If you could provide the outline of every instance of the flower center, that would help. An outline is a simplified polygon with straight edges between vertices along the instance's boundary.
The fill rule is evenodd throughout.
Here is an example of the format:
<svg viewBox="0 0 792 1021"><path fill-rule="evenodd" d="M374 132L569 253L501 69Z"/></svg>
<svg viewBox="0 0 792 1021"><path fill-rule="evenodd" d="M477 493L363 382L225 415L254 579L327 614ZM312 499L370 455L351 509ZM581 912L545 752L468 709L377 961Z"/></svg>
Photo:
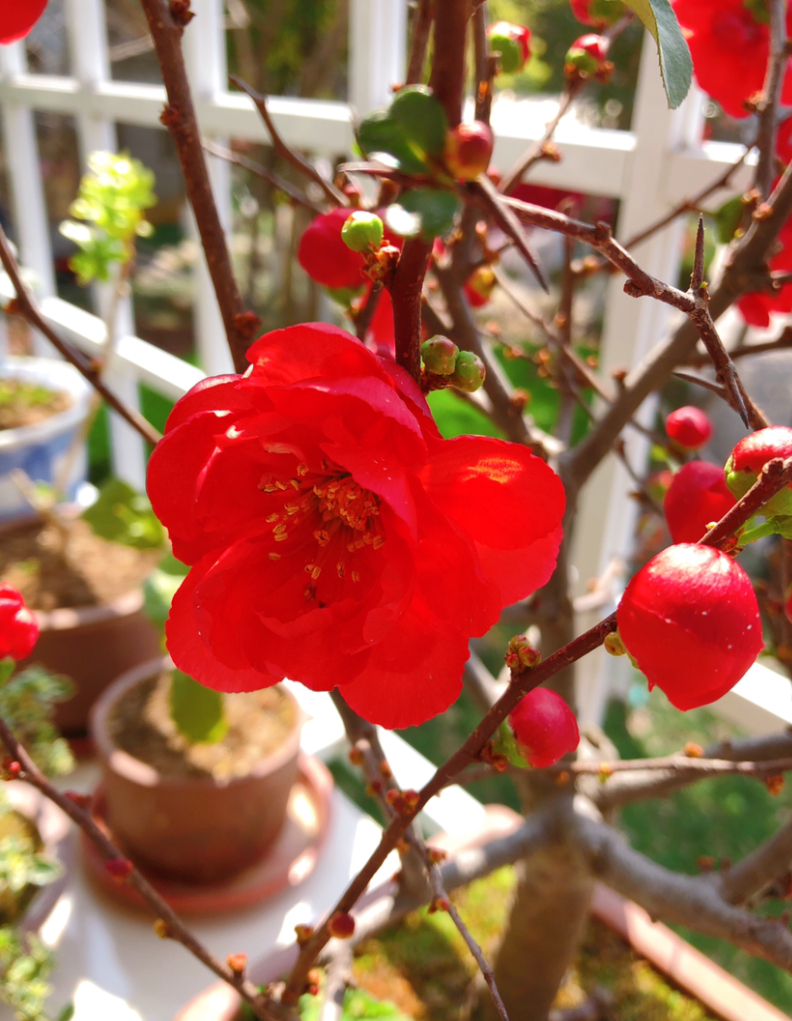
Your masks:
<svg viewBox="0 0 792 1021"><path fill-rule="evenodd" d="M379 513L378 501L375 495L362 487L349 476L313 485L313 492L319 499L318 510L323 522L338 520L358 531L367 532L371 518Z"/></svg>

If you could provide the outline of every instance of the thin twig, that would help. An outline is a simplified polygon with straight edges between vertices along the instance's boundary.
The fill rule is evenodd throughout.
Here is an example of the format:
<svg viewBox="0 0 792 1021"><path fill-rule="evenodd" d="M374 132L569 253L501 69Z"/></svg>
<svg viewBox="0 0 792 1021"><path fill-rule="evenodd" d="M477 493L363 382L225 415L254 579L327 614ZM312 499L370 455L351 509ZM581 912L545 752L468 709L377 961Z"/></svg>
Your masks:
<svg viewBox="0 0 792 1021"><path fill-rule="evenodd" d="M237 165L264 180L287 195L297 203L309 209L316 214L324 212L323 208L309 198L303 191L292 184L279 175L260 164L228 149L208 139L202 139L202 146L205 151L223 160Z"/></svg>
<svg viewBox="0 0 792 1021"><path fill-rule="evenodd" d="M274 1017L266 1007L266 999L260 995L256 986L215 957L187 928L166 902L137 869L133 868L126 880L137 892L163 924L157 926L157 934L180 943L211 971L235 989L262 1021L274 1021ZM96 846L106 861L128 860L126 855L116 847L94 820L89 810L82 808L73 800L56 789L38 768L30 756L16 738L4 719L0 718L0 738L11 758L20 764L19 778L30 784L61 809L86 835Z"/></svg>
<svg viewBox="0 0 792 1021"><path fill-rule="evenodd" d="M759 110L759 123L757 141L759 156L756 171L755 186L762 200L770 194L772 180L777 174L775 157L779 107L786 65L789 54L786 29L786 0L769 0L769 18L770 56L763 88L763 98Z"/></svg>
<svg viewBox="0 0 792 1021"><path fill-rule="evenodd" d="M24 283L6 235L0 226L0 260L16 292L16 298L9 311L19 315L48 339L62 356L77 369L111 407L120 415L148 442L154 445L161 439L161 434L137 411L128 407L108 389L102 380L100 368L84 355L64 342L43 318L30 291Z"/></svg>
<svg viewBox="0 0 792 1021"><path fill-rule="evenodd" d="M433 0L419 0L413 19L411 48L408 61L406 81L407 85L421 83L433 15Z"/></svg>
<svg viewBox="0 0 792 1021"><path fill-rule="evenodd" d="M275 126L267 108L265 96L260 93L236 75L232 75L230 80L250 97L263 120L270 135L274 149L278 155L308 178L318 184L329 200L335 206L348 206L349 202L346 196L330 182L326 181L312 164L289 146L283 139Z"/></svg>
<svg viewBox="0 0 792 1021"><path fill-rule="evenodd" d="M725 388L721 385L705 378L680 370L673 371L674 376L692 384L699 386L712 392L728 402L728 394Z"/></svg>
<svg viewBox="0 0 792 1021"><path fill-rule="evenodd" d="M482 175L479 180L468 187L480 201L483 207L498 226L514 241L542 288L549 293L549 284L547 278L517 217L489 179Z"/></svg>
<svg viewBox="0 0 792 1021"><path fill-rule="evenodd" d="M259 318L246 309L234 273L230 254L214 198L202 147L198 125L181 47L182 25L175 19L166 0L141 0L155 46L168 100L160 119L170 132L177 149L188 195L194 214L207 264L219 305L230 350L237 372L244 372L248 366L246 351L259 326Z"/></svg>

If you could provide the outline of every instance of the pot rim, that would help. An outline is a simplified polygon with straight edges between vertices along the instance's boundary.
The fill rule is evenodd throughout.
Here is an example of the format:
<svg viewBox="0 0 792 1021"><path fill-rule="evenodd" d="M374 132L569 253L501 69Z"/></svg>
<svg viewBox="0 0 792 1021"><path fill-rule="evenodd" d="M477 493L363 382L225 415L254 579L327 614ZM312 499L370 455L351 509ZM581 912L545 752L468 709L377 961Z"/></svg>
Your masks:
<svg viewBox="0 0 792 1021"><path fill-rule="evenodd" d="M0 453L33 443L47 442L55 436L71 428L81 421L87 414L90 391L90 386L73 366L68 363L46 358L25 358L9 357L0 364L0 376L27 379L49 385L53 390L67 393L73 400L69 407L38 422L0 431Z"/></svg>
<svg viewBox="0 0 792 1021"><path fill-rule="evenodd" d="M129 616L141 610L144 604L145 596L141 585L121 595L95 605L85 605L73 607L57 607L52 610L33 610L37 622L40 630L59 631L100 623L110 619Z"/></svg>
<svg viewBox="0 0 792 1021"><path fill-rule="evenodd" d="M306 717L296 698L287 688L279 686L296 711L294 726L282 745L270 754L259 760L248 773L221 780L210 777L177 777L164 775L155 767L118 748L111 738L107 724L109 714L116 701L131 688L143 681L166 670L174 669L175 665L168 655L145 662L123 673L105 689L91 709L89 717L89 731L103 768L111 770L133 783L148 787L159 786L174 788L204 787L213 789L248 783L269 776L299 754L301 730Z"/></svg>

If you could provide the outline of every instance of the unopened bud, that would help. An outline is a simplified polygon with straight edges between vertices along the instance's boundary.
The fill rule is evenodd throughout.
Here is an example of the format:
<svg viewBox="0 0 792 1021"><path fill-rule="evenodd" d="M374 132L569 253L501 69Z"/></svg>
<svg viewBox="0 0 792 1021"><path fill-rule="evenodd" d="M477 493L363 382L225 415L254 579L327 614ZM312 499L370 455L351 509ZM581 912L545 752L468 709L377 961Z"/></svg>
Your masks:
<svg viewBox="0 0 792 1021"><path fill-rule="evenodd" d="M105 864L105 869L116 882L120 883L127 882L134 868L132 862L124 858L116 858L108 860Z"/></svg>
<svg viewBox="0 0 792 1021"><path fill-rule="evenodd" d="M685 743L684 752L685 756L693 758L703 758L703 748L698 744L691 742Z"/></svg>
<svg viewBox="0 0 792 1021"><path fill-rule="evenodd" d="M296 924L294 928L298 945L303 946L310 939L314 932L314 927L306 924Z"/></svg>
<svg viewBox="0 0 792 1021"><path fill-rule="evenodd" d="M363 253L380 248L383 239L384 229L383 221L376 214L358 209L350 215L342 227L341 236L347 247L356 252Z"/></svg>
<svg viewBox="0 0 792 1021"><path fill-rule="evenodd" d="M330 918L328 922L328 930L333 937L339 939L348 939L353 936L355 929L355 920L351 914L344 912L335 912Z"/></svg>
<svg viewBox="0 0 792 1021"><path fill-rule="evenodd" d="M606 652L613 656L621 656L625 655L627 651L617 631L607 634L603 642L603 646Z"/></svg>
<svg viewBox="0 0 792 1021"><path fill-rule="evenodd" d="M529 669L541 663L541 653L529 643L525 635L517 635L510 640L505 658L506 665L513 670Z"/></svg>
<svg viewBox="0 0 792 1021"><path fill-rule="evenodd" d="M451 384L461 391L471 393L480 389L484 382L486 375L486 369L482 360L472 352L461 351L458 356L454 372L451 378Z"/></svg>
<svg viewBox="0 0 792 1021"><path fill-rule="evenodd" d="M163 939L171 938L171 932L167 923L164 919L159 918L154 921L153 928L154 932L158 938Z"/></svg>
<svg viewBox="0 0 792 1021"><path fill-rule="evenodd" d="M450 908L450 904L447 898L443 896L435 896L432 900L427 910L430 915L439 911L443 911L447 912Z"/></svg>
<svg viewBox="0 0 792 1021"><path fill-rule="evenodd" d="M235 976L240 976L244 973L247 963L247 955L243 952L236 952L228 955L227 960L228 967Z"/></svg>
<svg viewBox="0 0 792 1021"><path fill-rule="evenodd" d="M421 343L421 355L427 372L439 375L450 375L454 373L460 353L456 344L448 338L439 335Z"/></svg>

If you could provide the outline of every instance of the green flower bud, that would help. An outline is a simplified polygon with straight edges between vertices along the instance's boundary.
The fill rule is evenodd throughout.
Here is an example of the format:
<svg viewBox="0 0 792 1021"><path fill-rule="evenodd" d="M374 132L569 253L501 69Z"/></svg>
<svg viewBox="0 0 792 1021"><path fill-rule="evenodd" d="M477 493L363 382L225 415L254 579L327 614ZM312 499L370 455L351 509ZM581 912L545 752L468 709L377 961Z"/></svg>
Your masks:
<svg viewBox="0 0 792 1021"><path fill-rule="evenodd" d="M484 364L478 356L471 352L461 351L458 355L454 372L451 381L452 385L465 392L473 393L482 386L486 375L486 369Z"/></svg>
<svg viewBox="0 0 792 1021"><path fill-rule="evenodd" d="M341 236L345 244L353 251L362 253L378 249L382 244L384 229L382 220L375 214L367 211L357 210L350 215L342 227Z"/></svg>
<svg viewBox="0 0 792 1021"><path fill-rule="evenodd" d="M439 375L451 375L455 370L459 353L458 347L447 337L437 335L424 342L421 346L421 355L427 372Z"/></svg>

